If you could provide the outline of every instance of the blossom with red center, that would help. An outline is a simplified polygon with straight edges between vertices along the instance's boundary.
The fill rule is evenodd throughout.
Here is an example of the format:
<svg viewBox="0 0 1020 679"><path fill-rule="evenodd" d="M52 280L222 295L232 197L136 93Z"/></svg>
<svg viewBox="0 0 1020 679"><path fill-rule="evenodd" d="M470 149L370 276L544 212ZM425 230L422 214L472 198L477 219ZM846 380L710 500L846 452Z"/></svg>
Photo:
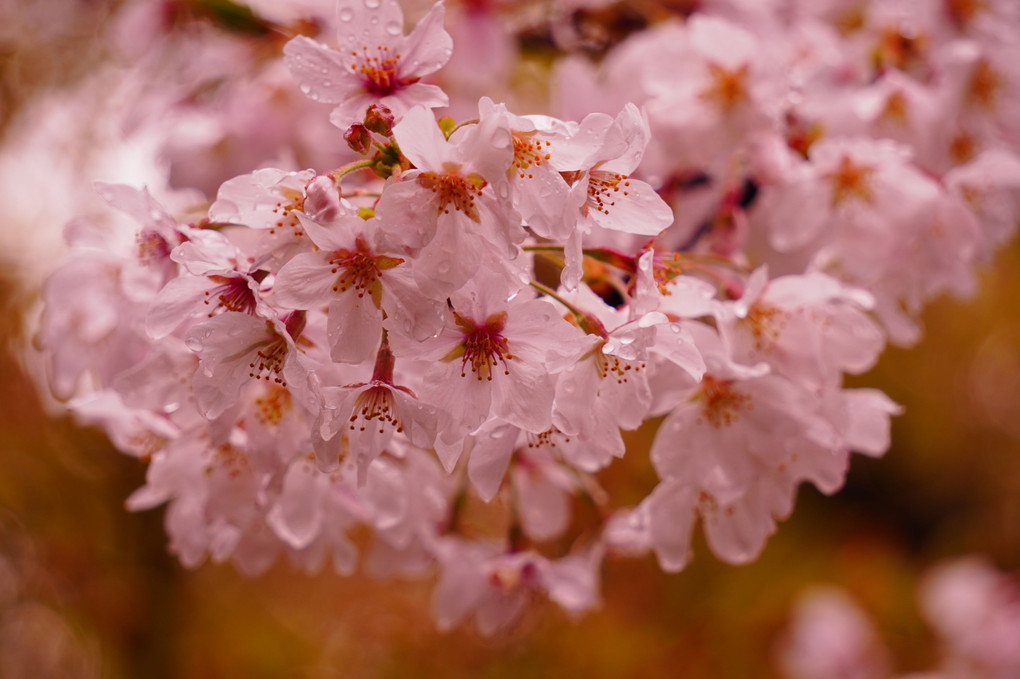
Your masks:
<svg viewBox="0 0 1020 679"><path fill-rule="evenodd" d="M437 305L416 295L409 263L381 242L376 220L365 221L359 217L346 217L325 228L309 220L303 221L309 236L318 251L298 254L282 267L275 282L273 294L276 303L285 308L311 310L328 303L326 330L333 360L348 363L358 363L370 359L379 345L384 314L398 323L405 332L422 339L437 331L442 320Z"/></svg>
<svg viewBox="0 0 1020 679"><path fill-rule="evenodd" d="M526 234L513 210L495 195L491 186L493 180L503 179L512 157L510 138L497 116L482 118L477 124L466 126L446 139L431 111L416 106L393 128L393 134L402 152L417 168L403 174L400 181L389 185L377 204L376 213L389 241L414 251L416 282L421 293L442 301L482 268L507 272L510 279L517 278L514 260L519 252L516 246Z"/></svg>
<svg viewBox="0 0 1020 679"><path fill-rule="evenodd" d="M316 101L337 104L330 116L331 123L344 130L363 119L367 108L374 103L386 106L398 117L415 105L431 107L444 106L449 102L446 94L437 86L419 82L421 78L441 68L452 55L452 40L443 28L444 6L438 2L421 20L410 35L403 35L403 14L397 0L366 2L358 0L342 0L338 5L338 50L304 36L295 37L284 48L285 62L304 93Z"/></svg>
<svg viewBox="0 0 1020 679"><path fill-rule="evenodd" d="M596 227L622 233L651 236L658 235L673 222L673 211L648 183L631 176L640 162L650 134L646 117L632 104L627 104L615 119L605 114L591 114L584 119L570 137L549 160L570 186L567 202L575 209L573 217L575 227L567 237L564 250L566 264L562 279L568 289L575 288L581 276L581 239Z"/></svg>
<svg viewBox="0 0 1020 679"><path fill-rule="evenodd" d="M317 425L316 453L320 469L328 470L335 469L339 462L337 444L343 449L344 441L357 466L359 484L364 482L369 466L388 447L395 436L400 435L415 445L426 448L431 446L435 437L437 413L435 408L419 401L415 393L407 387L395 384L394 375L395 360L388 343L384 342L378 351L371 381L337 387L329 386L322 388L323 406Z"/></svg>
<svg viewBox="0 0 1020 679"><path fill-rule="evenodd" d="M440 409L440 433L435 446L448 468L461 453L463 438L491 418L499 418L528 432L539 433L551 428L555 374L584 350L586 342L578 330L560 317L554 306L542 300L528 299L521 292L508 302L497 286L488 285L485 280L474 280L451 298L452 308L448 312L446 325L437 336L417 344L398 331L390 336L395 353L434 361L425 374L421 398Z"/></svg>
<svg viewBox="0 0 1020 679"><path fill-rule="evenodd" d="M192 327L187 334L186 343L200 358L200 367L195 374L193 388L199 410L209 419L215 418L236 402L244 386L252 380L259 380L303 391L307 388L306 371L296 358L297 350L294 338L299 337L304 327L305 317L302 312L290 313L284 321L277 320L271 321L236 312L227 312Z"/></svg>

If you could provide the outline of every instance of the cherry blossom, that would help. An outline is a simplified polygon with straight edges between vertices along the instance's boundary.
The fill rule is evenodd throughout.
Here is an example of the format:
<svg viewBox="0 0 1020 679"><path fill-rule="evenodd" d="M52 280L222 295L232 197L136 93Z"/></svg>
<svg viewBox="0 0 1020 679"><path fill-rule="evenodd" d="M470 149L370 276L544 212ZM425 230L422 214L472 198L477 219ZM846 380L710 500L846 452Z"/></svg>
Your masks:
<svg viewBox="0 0 1020 679"><path fill-rule="evenodd" d="M452 55L452 40L443 28L444 6L438 2L408 36L404 36L403 14L396 0L384 0L369 3L356 0L341 0L337 5L337 36L339 49L334 49L304 36L296 37L285 46L286 63L304 93L316 101L337 104L330 115L330 121L342 130L359 121L370 104L380 103L399 115L416 105L434 107L447 105L448 97L438 86L418 82L421 78L441 68Z"/></svg>

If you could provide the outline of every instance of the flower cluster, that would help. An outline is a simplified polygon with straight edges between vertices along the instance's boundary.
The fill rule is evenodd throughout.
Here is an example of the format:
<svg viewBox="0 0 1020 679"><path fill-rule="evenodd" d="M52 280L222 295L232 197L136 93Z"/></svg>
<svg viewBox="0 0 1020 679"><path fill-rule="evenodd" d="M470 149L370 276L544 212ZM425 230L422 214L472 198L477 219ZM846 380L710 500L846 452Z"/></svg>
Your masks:
<svg viewBox="0 0 1020 679"><path fill-rule="evenodd" d="M320 140L350 162L301 171L283 163L227 179L205 207L171 211L144 188L99 183L99 194L132 222L127 230L105 230L83 218L64 231L73 252L49 279L38 342L47 358L51 388L85 422L103 426L119 449L148 463L147 483L127 500L131 510L166 504L171 550L189 567L208 557L259 573L283 553L301 568L351 572L360 561L381 575L439 571L434 615L443 627L473 617L484 633L510 625L537 594L576 614L597 604L600 565L605 555L654 553L664 570L680 570L691 559L691 534L700 521L712 552L729 563L755 560L805 480L828 494L842 486L851 452L880 456L889 446L889 419L899 408L876 389L844 388L844 375L868 371L888 340L906 344L918 338L917 313L934 294L970 291L973 266L1013 232L1020 186L1016 17L1008 2L947 3L920 15L914 2L871 3L851 17L841 3L812 3L780 13L778 3L710 2L685 20L661 21L611 47L597 66L566 47L552 75L564 116L518 115L484 95L459 124L433 109L467 110L453 77L445 89L423 80L443 68L454 49L438 2L408 35L396 0L340 0L334 40L295 36L274 57L335 127ZM599 473L628 452L622 433L658 421L649 455L655 481L627 507L600 486Z"/></svg>

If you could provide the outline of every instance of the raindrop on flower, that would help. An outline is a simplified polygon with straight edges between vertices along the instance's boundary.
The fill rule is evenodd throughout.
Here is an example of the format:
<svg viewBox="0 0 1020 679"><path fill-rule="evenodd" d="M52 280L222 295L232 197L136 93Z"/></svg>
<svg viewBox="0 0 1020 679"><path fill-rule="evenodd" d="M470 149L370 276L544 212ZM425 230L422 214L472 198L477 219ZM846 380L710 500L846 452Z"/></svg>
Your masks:
<svg viewBox="0 0 1020 679"><path fill-rule="evenodd" d="M339 19L344 22L348 22L352 20L354 16L353 10L349 8L343 8L339 13Z"/></svg>
<svg viewBox="0 0 1020 679"><path fill-rule="evenodd" d="M381 3L381 0L364 0L365 6L370 9L375 9L379 7Z"/></svg>
<svg viewBox="0 0 1020 679"><path fill-rule="evenodd" d="M386 24L385 29L386 33L392 36L399 36L402 32L402 27L399 22L395 21L391 21Z"/></svg>

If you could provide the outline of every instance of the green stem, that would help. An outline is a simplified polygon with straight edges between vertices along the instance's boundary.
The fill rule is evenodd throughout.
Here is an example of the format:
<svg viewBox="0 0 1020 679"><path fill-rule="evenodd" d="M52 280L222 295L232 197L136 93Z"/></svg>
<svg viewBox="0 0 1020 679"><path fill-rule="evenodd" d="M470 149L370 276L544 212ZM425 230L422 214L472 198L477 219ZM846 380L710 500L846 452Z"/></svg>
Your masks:
<svg viewBox="0 0 1020 679"><path fill-rule="evenodd" d="M533 288L557 301L568 309L575 318L579 326L585 333L598 335L604 338L608 337L608 333L600 321L591 314L578 309L572 304L559 295L553 290L547 286L537 281L531 281L530 284Z"/></svg>
<svg viewBox="0 0 1020 679"><path fill-rule="evenodd" d="M338 185L342 177L358 170L368 168L374 165L374 159L365 159L363 160L355 161L334 170L329 173L329 175Z"/></svg>
<svg viewBox="0 0 1020 679"><path fill-rule="evenodd" d="M467 125L476 124L480 123L479 119L470 119L462 122L456 125L451 129L449 133L445 135L448 140L458 129Z"/></svg>

